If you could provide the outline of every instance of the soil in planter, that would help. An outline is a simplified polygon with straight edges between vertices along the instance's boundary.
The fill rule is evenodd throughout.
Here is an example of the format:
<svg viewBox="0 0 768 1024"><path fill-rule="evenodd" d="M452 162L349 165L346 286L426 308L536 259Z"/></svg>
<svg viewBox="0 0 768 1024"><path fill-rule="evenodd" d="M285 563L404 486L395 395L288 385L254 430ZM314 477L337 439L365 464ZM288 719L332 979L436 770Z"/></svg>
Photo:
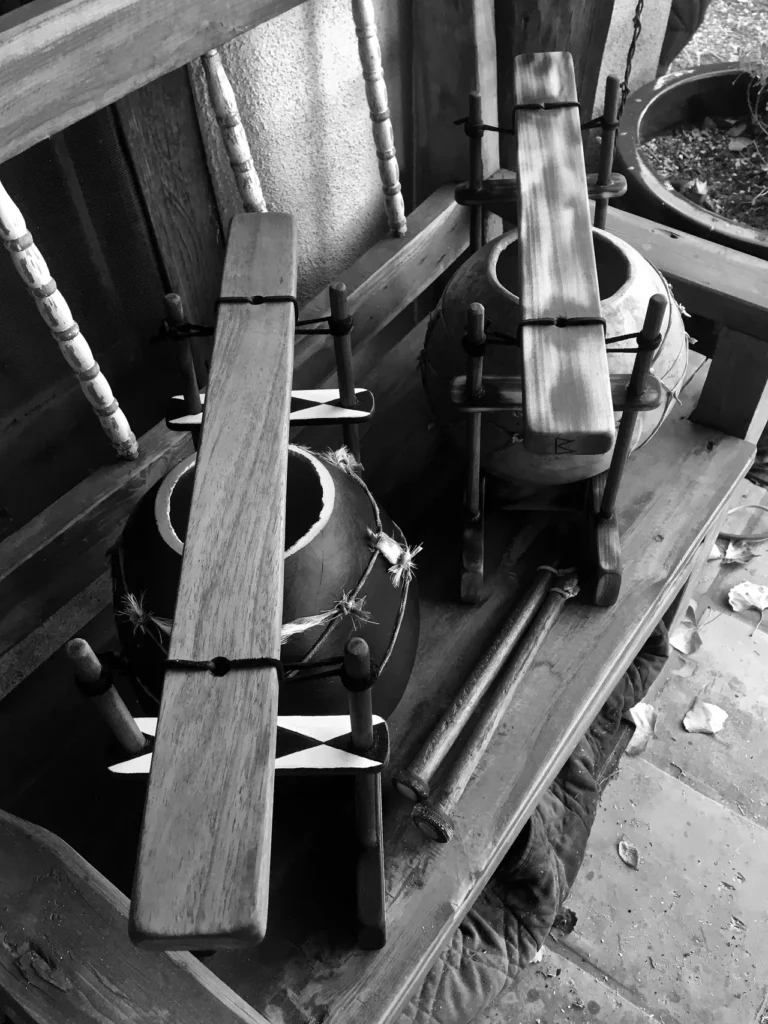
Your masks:
<svg viewBox="0 0 768 1024"><path fill-rule="evenodd" d="M745 116L741 118L705 118L701 126L679 126L645 141L639 148L642 157L670 190L679 192L684 198L724 218L758 230L768 231L768 137Z"/></svg>

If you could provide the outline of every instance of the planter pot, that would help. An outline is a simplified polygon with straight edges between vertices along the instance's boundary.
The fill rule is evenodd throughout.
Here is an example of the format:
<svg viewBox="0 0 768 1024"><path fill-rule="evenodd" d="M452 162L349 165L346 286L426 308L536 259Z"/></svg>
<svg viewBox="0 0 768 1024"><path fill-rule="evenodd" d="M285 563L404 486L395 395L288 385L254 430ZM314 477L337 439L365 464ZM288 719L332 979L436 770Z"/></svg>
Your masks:
<svg viewBox="0 0 768 1024"><path fill-rule="evenodd" d="M371 497L359 480L338 465L292 444L289 448L287 489L282 662L294 664L308 655L323 633L326 639L310 658L311 662L340 657L347 639L354 633L369 643L373 665L381 666L395 634L403 592L402 580L396 586L384 556L377 557L357 597L365 601L358 614L347 614L314 624L305 620L333 610L342 597L355 591L372 559L369 530L377 531L376 513ZM168 644L167 628L174 615L186 531L190 509L196 456L189 457L145 494L132 513L113 554L113 584L116 625L123 651L136 669L137 694L149 713L156 713L163 677L162 664ZM419 604L415 577L410 582L402 616L390 654L372 690L373 712L388 718L405 690L415 659L419 630ZM279 714L344 714L349 700L338 676L315 678L305 674L284 680L279 697ZM382 532L401 543L405 540L383 510L379 510ZM141 622L137 622L135 601L141 602ZM130 594L133 614L127 606Z"/></svg>
<svg viewBox="0 0 768 1024"><path fill-rule="evenodd" d="M629 96L622 116L616 151L616 170L626 176L628 193L615 205L638 215L757 257L768 259L768 231L755 229L719 216L696 205L677 193L669 190L642 156L638 147L646 140L666 130L679 126L700 124L706 116L739 117L749 112L747 98L751 78L732 63L707 65L693 70L670 74L644 86Z"/></svg>
<svg viewBox="0 0 768 1024"><path fill-rule="evenodd" d="M466 418L450 401L451 379L466 373L466 357L462 345L468 305L472 302L483 303L488 327L514 336L520 319L518 291L519 263L518 233L515 229L476 252L450 280L429 325L421 360L422 376L429 403L451 440L466 456ZM652 372L659 378L669 394L678 392L687 364L687 338L681 315L667 283L651 264L625 242L602 230L592 229L601 301L601 314L607 322L607 338L641 331L651 295L659 292L669 300L662 327L663 340L654 357ZM513 411L482 416L481 463L487 474L525 490L585 480L609 468L611 453L596 456L556 455L548 456L531 454L515 439L523 429L522 417ZM491 344L486 350L483 372L488 376L521 374L520 349ZM650 437L674 404L670 399L658 409L640 415L634 438L634 447ZM611 373L631 373L634 355L610 351L608 361ZM622 342L617 348L636 349L636 341Z"/></svg>

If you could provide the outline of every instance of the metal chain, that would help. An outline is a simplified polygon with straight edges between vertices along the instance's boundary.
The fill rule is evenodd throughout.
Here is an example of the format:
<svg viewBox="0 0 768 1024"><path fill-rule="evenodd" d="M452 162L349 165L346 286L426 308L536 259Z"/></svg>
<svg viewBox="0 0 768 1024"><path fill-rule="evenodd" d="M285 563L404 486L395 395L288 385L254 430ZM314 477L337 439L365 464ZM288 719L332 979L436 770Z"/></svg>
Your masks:
<svg viewBox="0 0 768 1024"><path fill-rule="evenodd" d="M633 19L633 34L628 50L624 78L621 88L621 98L618 115L620 119L629 93L629 81L631 73L633 60L638 39L642 30L641 18L643 13L644 5L645 0L637 0L637 3Z"/></svg>

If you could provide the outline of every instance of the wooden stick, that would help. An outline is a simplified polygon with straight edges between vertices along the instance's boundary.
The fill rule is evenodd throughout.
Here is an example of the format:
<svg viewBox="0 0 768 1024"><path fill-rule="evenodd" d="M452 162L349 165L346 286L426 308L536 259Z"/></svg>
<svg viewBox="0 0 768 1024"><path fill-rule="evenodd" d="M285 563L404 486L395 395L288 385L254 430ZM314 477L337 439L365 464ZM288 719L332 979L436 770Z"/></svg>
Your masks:
<svg viewBox="0 0 768 1024"><path fill-rule="evenodd" d="M140 754L147 746L147 739L140 731L123 700L113 685L104 690L105 680L102 666L96 654L84 639L76 638L69 642L65 649L81 688L93 702L95 706L125 750L132 755Z"/></svg>
<svg viewBox="0 0 768 1024"><path fill-rule="evenodd" d="M243 126L235 95L222 63L218 50L212 49L203 54L201 59L212 105L245 212L268 212L245 130Z"/></svg>
<svg viewBox="0 0 768 1024"><path fill-rule="evenodd" d="M384 193L389 229L395 237L402 237L408 232L390 114L373 7L371 0L352 0L352 11L358 42L358 50L364 76L366 96L370 113L381 181Z"/></svg>
<svg viewBox="0 0 768 1024"><path fill-rule="evenodd" d="M607 77L606 84L603 116L604 122L617 127L602 128L599 165L597 175L597 187L607 186L611 181L616 137L618 129L619 108L621 88L618 77L612 75ZM608 199L605 195L595 199L594 226L600 229L605 229L607 215Z"/></svg>
<svg viewBox="0 0 768 1024"><path fill-rule="evenodd" d="M469 187L472 193L478 193L482 190L483 182L483 135L479 130L483 124L481 95L476 91L472 91L469 98L469 113L467 123L467 127L469 138ZM472 206L470 213L470 254L479 250L484 243L483 228L484 214L481 206Z"/></svg>
<svg viewBox="0 0 768 1024"><path fill-rule="evenodd" d="M338 385L342 407L354 410L358 405L354 383L354 374L352 360L352 350L350 332L340 335L333 335L337 372ZM333 327L334 321L338 323L349 319L349 310L346 285L339 282L331 285L329 289L330 301L330 315L329 326ZM343 423L342 427L344 442L357 460L361 462L361 454L358 425L354 423Z"/></svg>
<svg viewBox="0 0 768 1024"><path fill-rule="evenodd" d="M383 836L381 788L381 774L358 774L354 777L356 832L361 848L358 860L357 881L357 912L361 927L358 936L359 945L366 950L382 948L386 941ZM349 692L349 704L352 736L355 749L361 753L367 752L374 743L371 694L372 679L369 647L362 638L352 636L345 646L343 681Z"/></svg>
<svg viewBox="0 0 768 1024"><path fill-rule="evenodd" d="M501 630L441 718L425 743L407 768L397 770L393 775L393 782L400 793L412 801L425 801L430 795L432 778L471 717L485 694L541 607L557 572L554 567L540 566L530 587Z"/></svg>
<svg viewBox="0 0 768 1024"><path fill-rule="evenodd" d="M466 746L452 767L438 796L429 803L416 803L411 817L421 830L432 839L439 842L449 842L455 831L451 816L456 805L494 736L516 692L559 616L566 601L578 593L577 579L574 575L565 579L563 583L551 589L519 648L501 675L500 683L491 701L481 716Z"/></svg>
<svg viewBox="0 0 768 1024"><path fill-rule="evenodd" d="M16 269L34 299L40 314L58 345L62 355L74 373L86 398L99 418L102 428L121 458L138 459L138 444L125 416L70 311L30 233L21 212L0 182L0 235Z"/></svg>
<svg viewBox="0 0 768 1024"><path fill-rule="evenodd" d="M659 344L659 338L667 305L666 299L660 294L655 294L650 298L641 335L637 338L638 347L627 391L628 408L623 412L614 449L603 492L600 508L601 518L610 518L613 514L618 489L626 462L629 455L633 435L639 411L632 407L632 403L641 397L645 391L651 363L655 352Z"/></svg>
<svg viewBox="0 0 768 1024"><path fill-rule="evenodd" d="M465 603L478 604L482 598L484 569L484 489L481 474L481 444L482 414L473 412L467 415L467 474L465 496L465 524L463 533L462 554L461 598ZM472 402L480 401L483 379L483 354L485 343L484 320L484 307L479 303L473 303L468 307L466 335L468 350L467 373L468 387ZM473 213L472 224L478 223L482 234L482 208L476 208L477 216ZM478 143L479 148L480 138L473 141Z"/></svg>
<svg viewBox="0 0 768 1024"><path fill-rule="evenodd" d="M181 373L183 394L185 403L185 411L187 415L196 415L201 414L203 409L194 362L190 338L178 338L173 340L177 359ZM166 318L170 324L180 329L186 322L181 297L177 294L169 292L164 299ZM190 432L195 450L199 450L200 427L192 427Z"/></svg>

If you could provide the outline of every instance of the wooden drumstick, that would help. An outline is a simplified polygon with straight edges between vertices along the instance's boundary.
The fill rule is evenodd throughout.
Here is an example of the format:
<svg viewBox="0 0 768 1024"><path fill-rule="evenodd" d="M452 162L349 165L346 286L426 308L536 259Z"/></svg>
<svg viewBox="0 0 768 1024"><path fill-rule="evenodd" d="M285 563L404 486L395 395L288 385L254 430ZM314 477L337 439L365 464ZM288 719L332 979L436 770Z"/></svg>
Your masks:
<svg viewBox="0 0 768 1024"><path fill-rule="evenodd" d="M48 268L27 227L21 212L0 182L0 237L19 275L36 303L39 313L56 342L63 357L74 373L86 398L94 410L104 431L120 457L132 460L138 458L138 444L135 436L92 352Z"/></svg>
<svg viewBox="0 0 768 1024"><path fill-rule="evenodd" d="M378 162L379 174L384 194L389 228L394 236L401 237L408 233L393 132L388 105L388 96L383 71L372 0L352 0L352 11L358 42L358 50L361 63Z"/></svg>
<svg viewBox="0 0 768 1024"><path fill-rule="evenodd" d="M147 739L141 732L115 687L105 679L102 666L95 652L84 639L77 638L70 641L66 646L66 653L71 663L80 688L93 702L119 742L129 754L140 754L147 746Z"/></svg>
<svg viewBox="0 0 768 1024"><path fill-rule="evenodd" d="M245 212L267 212L267 207L264 199L260 180L257 173L233 89L224 69L219 53L215 48L203 54L201 59L212 105Z"/></svg>
<svg viewBox="0 0 768 1024"><path fill-rule="evenodd" d="M337 378L341 404L344 408L355 409L358 405L355 389L350 331L342 335L333 335L337 370ZM331 285L329 289L330 303L330 311L329 326L333 326L333 322L341 323L349 319L349 311L346 285L339 282ZM358 425L353 423L343 423L342 428L345 444L360 463L361 455Z"/></svg>
<svg viewBox="0 0 768 1024"><path fill-rule="evenodd" d="M557 573L557 569L549 566L540 566L529 589L442 717L429 737L409 766L395 771L392 780L401 794L413 801L424 801L430 796L430 781L494 680L540 608Z"/></svg>
<svg viewBox="0 0 768 1024"><path fill-rule="evenodd" d="M604 128L602 130L597 184L604 186L610 184L614 157L615 141L618 127ZM621 87L617 76L607 76L606 85L603 118L604 122L611 125L617 124L619 116L619 108ZM605 229L606 223L608 203L607 197L602 196L595 199L594 226L600 229Z"/></svg>
<svg viewBox="0 0 768 1024"><path fill-rule="evenodd" d="M361 927L358 937L359 945L365 949L376 949L384 946L386 938L381 774L358 774L354 778L356 830L361 849L358 860L357 879L357 912ZM345 646L343 681L349 692L349 705L353 746L361 754L370 750L374 741L371 691L372 681L369 646L362 638L352 636Z"/></svg>
<svg viewBox="0 0 768 1024"><path fill-rule="evenodd" d="M467 744L452 767L438 795L429 802L416 804L412 812L412 819L425 834L437 842L449 842L455 831L451 817L456 805L494 736L518 689L555 623L566 601L578 593L577 576L571 575L560 584L551 588L540 610L517 651L501 675L498 687L491 701L481 716Z"/></svg>

